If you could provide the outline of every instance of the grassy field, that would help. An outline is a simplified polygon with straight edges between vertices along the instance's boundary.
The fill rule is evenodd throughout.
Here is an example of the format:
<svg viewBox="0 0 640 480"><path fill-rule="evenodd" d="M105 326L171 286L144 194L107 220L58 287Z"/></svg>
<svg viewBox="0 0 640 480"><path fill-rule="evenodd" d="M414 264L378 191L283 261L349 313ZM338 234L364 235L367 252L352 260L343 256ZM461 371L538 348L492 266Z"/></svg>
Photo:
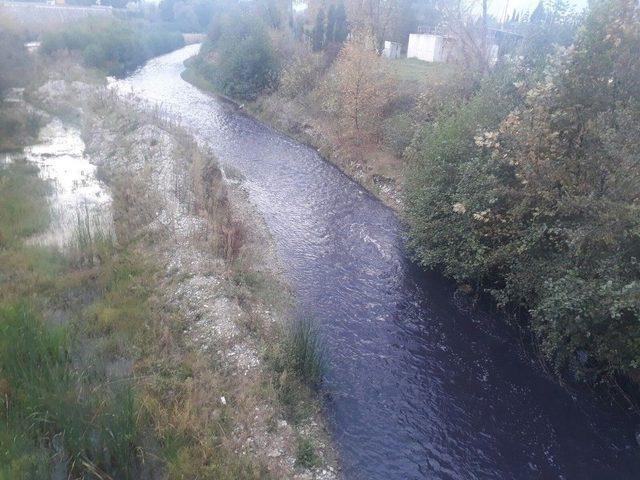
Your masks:
<svg viewBox="0 0 640 480"><path fill-rule="evenodd" d="M399 81L408 82L415 82L427 85L431 85L444 82L452 75L458 73L454 65L442 62L427 62L413 58L401 58L388 61L392 75Z"/></svg>

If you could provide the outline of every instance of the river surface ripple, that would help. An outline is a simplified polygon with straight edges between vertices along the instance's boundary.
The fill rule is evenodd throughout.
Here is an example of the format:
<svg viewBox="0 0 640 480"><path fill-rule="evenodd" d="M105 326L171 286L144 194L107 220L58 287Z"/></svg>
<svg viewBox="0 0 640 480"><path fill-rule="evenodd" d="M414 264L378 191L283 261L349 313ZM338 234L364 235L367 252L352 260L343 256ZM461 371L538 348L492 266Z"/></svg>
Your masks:
<svg viewBox="0 0 640 480"><path fill-rule="evenodd" d="M315 317L328 347L329 369L324 390L327 416L346 479L625 479L640 478L640 454L634 439L634 426L627 415L615 407L601 404L590 394L566 391L547 376L523 353L512 331L494 316L462 309L449 284L436 275L424 275L409 262L402 241L402 226L394 214L312 150L284 136L219 100L203 93L181 79L183 61L197 52L197 44L155 59L116 86L123 91L133 90L141 99L160 104L213 149L223 165L231 165L245 176L250 197L268 223L303 314Z"/></svg>

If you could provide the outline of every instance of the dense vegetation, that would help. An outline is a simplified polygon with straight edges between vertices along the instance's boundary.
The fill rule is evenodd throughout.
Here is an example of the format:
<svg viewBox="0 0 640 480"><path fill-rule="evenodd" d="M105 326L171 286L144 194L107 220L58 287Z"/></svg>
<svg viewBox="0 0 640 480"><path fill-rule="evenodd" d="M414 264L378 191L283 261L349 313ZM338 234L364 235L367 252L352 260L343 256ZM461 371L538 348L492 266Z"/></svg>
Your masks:
<svg viewBox="0 0 640 480"><path fill-rule="evenodd" d="M640 212L638 208L640 173L637 154L640 111L640 13L634 1L612 0L595 6L571 47L553 54L543 77L516 66L504 67L488 78L471 100L448 109L416 138L411 153L414 165L409 177L407 204L411 244L419 261L428 268L439 268L458 281L490 292L501 305L526 309L543 354L559 372L568 369L581 377L595 378L634 371L640 366L640 272L637 261L640 251Z"/></svg>
<svg viewBox="0 0 640 480"><path fill-rule="evenodd" d="M110 75L122 76L140 66L150 58L173 50L183 45L184 41L180 32L169 30L162 25L139 21L122 20L114 18L107 19L90 19L66 28L45 34L42 41L42 51L46 54L52 54L59 51L79 52L83 61L86 66L101 69Z"/></svg>
<svg viewBox="0 0 640 480"><path fill-rule="evenodd" d="M24 45L24 38L7 23L0 20L0 151L17 149L33 140L37 134L40 124L39 117L33 112L18 107L13 103L4 101L10 90L15 87L24 87L33 76L35 71L35 61L28 55Z"/></svg>
<svg viewBox="0 0 640 480"><path fill-rule="evenodd" d="M76 368L74 354L78 352L71 325L44 323L42 313L45 298L55 303L57 295L77 289L91 277L88 271L70 273L68 260L45 248L25 246L24 239L46 227L48 223L47 186L38 176L37 168L20 160L0 170L0 335L0 389L3 421L0 427L0 478L46 478L50 470L51 452L46 444L54 442L58 464L72 463L74 472L112 471L123 478L132 477L134 450L140 439L131 390L127 382L120 382L118 386L104 383L104 373L92 366ZM103 277L109 283L102 286L111 292L122 287L126 292L131 284L119 286ZM134 294L143 309L143 298ZM88 390L100 393L88 395Z"/></svg>
<svg viewBox="0 0 640 480"><path fill-rule="evenodd" d="M244 15L238 10L233 10L216 18L208 35L208 39L194 65L199 74L219 91L234 98L246 100L255 99L260 93L275 86L279 76L280 65L264 23L254 15Z"/></svg>

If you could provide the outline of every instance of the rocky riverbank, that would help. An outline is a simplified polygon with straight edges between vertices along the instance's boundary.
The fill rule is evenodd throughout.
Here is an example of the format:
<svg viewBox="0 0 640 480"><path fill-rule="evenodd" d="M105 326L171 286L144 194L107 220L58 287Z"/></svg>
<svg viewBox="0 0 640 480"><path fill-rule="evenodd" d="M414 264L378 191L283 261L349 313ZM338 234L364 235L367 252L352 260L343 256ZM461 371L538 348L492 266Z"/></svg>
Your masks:
<svg viewBox="0 0 640 480"><path fill-rule="evenodd" d="M173 413L189 422L192 435L203 440L193 451L193 472L199 472L206 457L212 428L224 450L275 478L338 478L336 459L323 425L320 408L311 391L282 364L287 326L293 300L280 276L280 269L268 231L248 201L240 180L224 172L211 153L198 146L192 138L158 110L148 110L131 98L123 99L107 89L77 80L58 78L45 83L32 97L47 112L65 117L81 126L88 156L97 167L99 175L112 190L114 226L118 243L129 245L156 264L160 272L154 290L155 310L180 317L183 330L166 333L174 345L184 345L175 356L196 356L195 366L182 385L188 392L188 404Z"/></svg>

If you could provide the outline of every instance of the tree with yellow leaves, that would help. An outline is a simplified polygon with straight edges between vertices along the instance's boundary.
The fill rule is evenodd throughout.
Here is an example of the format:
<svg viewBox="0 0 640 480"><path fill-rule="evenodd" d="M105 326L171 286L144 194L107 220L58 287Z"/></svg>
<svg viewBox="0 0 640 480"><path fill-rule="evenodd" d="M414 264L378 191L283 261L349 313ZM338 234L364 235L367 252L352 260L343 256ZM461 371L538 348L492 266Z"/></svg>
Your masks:
<svg viewBox="0 0 640 480"><path fill-rule="evenodd" d="M323 91L325 97L324 106L331 113L335 114L338 120L342 136L358 145L366 141L377 141L383 110L391 96L391 85L384 60L380 58L375 49L375 40L371 32L355 32L345 44L339 54Z"/></svg>

